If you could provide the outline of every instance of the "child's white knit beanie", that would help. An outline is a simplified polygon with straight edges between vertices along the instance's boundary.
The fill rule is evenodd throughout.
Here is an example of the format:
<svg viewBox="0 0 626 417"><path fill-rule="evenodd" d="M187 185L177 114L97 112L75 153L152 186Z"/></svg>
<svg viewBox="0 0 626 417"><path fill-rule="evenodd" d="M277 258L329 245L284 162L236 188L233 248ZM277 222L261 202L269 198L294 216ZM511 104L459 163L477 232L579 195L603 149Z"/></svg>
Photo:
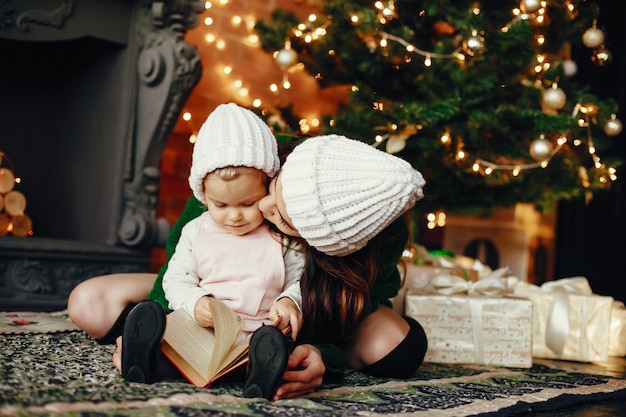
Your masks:
<svg viewBox="0 0 626 417"><path fill-rule="evenodd" d="M345 256L362 248L375 236L423 197L424 177L406 161L359 141L336 135L328 135L308 139L296 147L287 158L280 175L282 194L288 216L292 219L293 225L302 237L312 246L320 251L333 256Z"/></svg>
<svg viewBox="0 0 626 417"><path fill-rule="evenodd" d="M271 177L275 175L280 166L277 141L266 123L251 111L234 103L221 104L211 113L199 130L192 154L192 163L189 179L189 184L195 197L200 201L205 204L203 181L207 174L219 168L230 166L245 166L259 169Z"/></svg>

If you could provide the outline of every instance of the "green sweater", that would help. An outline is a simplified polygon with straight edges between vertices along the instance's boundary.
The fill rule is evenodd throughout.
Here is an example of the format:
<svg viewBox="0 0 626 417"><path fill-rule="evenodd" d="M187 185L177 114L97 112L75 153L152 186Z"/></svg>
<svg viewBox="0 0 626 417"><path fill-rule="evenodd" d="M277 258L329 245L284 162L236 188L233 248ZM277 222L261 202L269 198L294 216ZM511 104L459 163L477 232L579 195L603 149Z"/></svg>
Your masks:
<svg viewBox="0 0 626 417"><path fill-rule="evenodd" d="M380 254L379 275L372 290L368 314L376 310L380 304L391 306L390 299L397 294L401 284L401 280L397 265L400 259L408 238L408 229L404 219L401 217L380 233L389 236L389 243ZM152 290L148 295L148 299L156 301L168 312L170 311L162 285L163 277L167 269L169 261L174 252L184 226L190 221L204 212L207 208L196 198L190 197L183 212L170 232L166 245L168 260L160 270ZM345 365L343 353L339 347L331 344L314 345L320 350L327 370L324 377L325 381L334 381L343 378Z"/></svg>

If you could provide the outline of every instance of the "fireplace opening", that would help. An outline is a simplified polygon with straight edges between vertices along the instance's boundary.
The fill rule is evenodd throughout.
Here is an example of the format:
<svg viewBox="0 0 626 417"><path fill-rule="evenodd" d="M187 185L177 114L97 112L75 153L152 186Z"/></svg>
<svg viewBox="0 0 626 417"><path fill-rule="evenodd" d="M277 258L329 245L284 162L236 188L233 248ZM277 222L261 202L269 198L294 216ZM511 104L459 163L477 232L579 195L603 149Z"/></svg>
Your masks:
<svg viewBox="0 0 626 417"><path fill-rule="evenodd" d="M0 148L12 161L15 175L22 179L15 189L23 193L27 200L26 212L33 222L34 237L76 240L95 243L115 244L120 205L124 155L128 150L124 142L130 120L122 114L130 112L118 103L125 103L124 92L111 87L121 83L119 74L123 72L125 47L93 38L59 42L27 42L0 40L0 47L10 59L10 64L0 66L0 89L2 93L2 144Z"/></svg>

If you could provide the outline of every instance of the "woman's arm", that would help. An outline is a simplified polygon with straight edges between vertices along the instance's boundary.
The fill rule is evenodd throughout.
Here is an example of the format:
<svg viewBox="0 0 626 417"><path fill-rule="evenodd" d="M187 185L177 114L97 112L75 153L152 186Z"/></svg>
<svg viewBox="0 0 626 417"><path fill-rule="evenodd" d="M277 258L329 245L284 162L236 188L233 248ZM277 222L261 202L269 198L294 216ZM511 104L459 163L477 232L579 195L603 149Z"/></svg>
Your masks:
<svg viewBox="0 0 626 417"><path fill-rule="evenodd" d="M302 299L300 285L300 279L303 273L305 261L305 255L301 250L300 246L292 242L290 247L286 245L289 243L284 243L283 256L285 267L285 284L282 293L278 296L276 301L281 298L286 297L290 298L302 313Z"/></svg>

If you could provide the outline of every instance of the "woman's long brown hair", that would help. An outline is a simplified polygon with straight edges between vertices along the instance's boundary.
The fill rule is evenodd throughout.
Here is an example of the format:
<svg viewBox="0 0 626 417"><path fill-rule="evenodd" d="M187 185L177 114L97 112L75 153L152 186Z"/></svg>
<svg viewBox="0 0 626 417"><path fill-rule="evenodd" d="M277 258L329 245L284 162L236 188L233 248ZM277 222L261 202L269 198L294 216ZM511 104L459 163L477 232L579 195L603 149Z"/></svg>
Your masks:
<svg viewBox="0 0 626 417"><path fill-rule="evenodd" d="M346 341L350 339L361 320L362 314L367 308L370 301L370 292L376 278L378 261L376 247L371 240L366 247L352 254L341 257L335 257L324 254L311 247L307 249L306 269L301 279L302 304L303 314L305 318L303 326L305 332L321 342L330 341Z"/></svg>

